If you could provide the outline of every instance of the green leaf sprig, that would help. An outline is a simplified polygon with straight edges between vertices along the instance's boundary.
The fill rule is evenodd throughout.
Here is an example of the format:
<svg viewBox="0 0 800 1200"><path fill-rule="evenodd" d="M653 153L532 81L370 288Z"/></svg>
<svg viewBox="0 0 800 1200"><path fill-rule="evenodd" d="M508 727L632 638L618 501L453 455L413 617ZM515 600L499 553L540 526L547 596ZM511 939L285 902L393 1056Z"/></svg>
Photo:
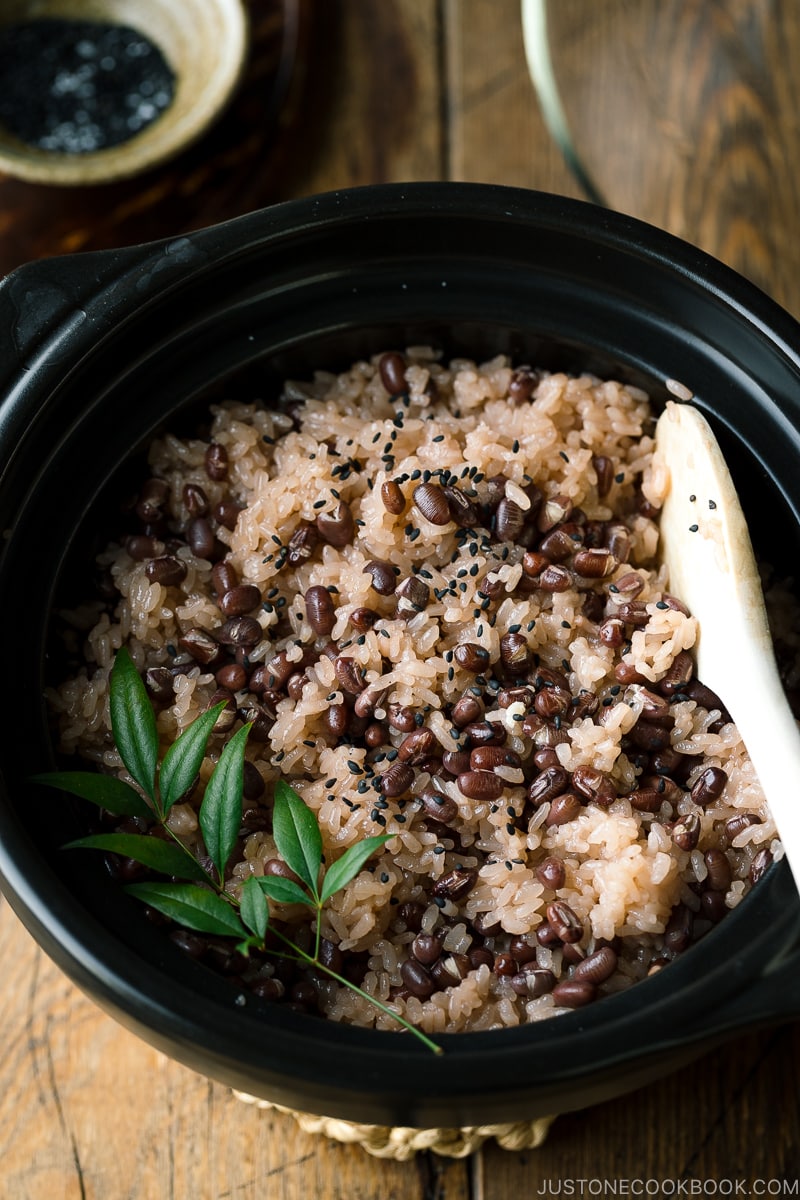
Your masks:
<svg viewBox="0 0 800 1200"><path fill-rule="evenodd" d="M442 1048L400 1015L321 961L321 918L324 905L357 875L369 859L392 835L371 836L351 846L323 872L323 845L317 818L294 789L281 779L274 786L273 836L278 853L298 881L280 876L248 877L237 896L226 888L225 872L234 849L241 822L245 752L250 726L245 724L227 742L207 783L197 817L211 870L178 838L166 821L172 807L193 788L206 754L207 744L225 703L220 703L196 718L168 749L159 765L159 742L155 713L141 678L126 648L118 650L110 677L109 694L112 734L123 764L141 791L116 777L89 772L61 771L33 776L33 780L80 797L119 817L137 817L156 822L167 838L128 833L102 833L73 840L64 848L109 850L137 862L170 879L127 884L124 890L184 927L202 933L237 939L237 949L246 955L253 949L283 957L328 975L400 1024L437 1055ZM269 900L282 905L302 905L311 910L314 927L313 949L305 950L270 922Z"/></svg>

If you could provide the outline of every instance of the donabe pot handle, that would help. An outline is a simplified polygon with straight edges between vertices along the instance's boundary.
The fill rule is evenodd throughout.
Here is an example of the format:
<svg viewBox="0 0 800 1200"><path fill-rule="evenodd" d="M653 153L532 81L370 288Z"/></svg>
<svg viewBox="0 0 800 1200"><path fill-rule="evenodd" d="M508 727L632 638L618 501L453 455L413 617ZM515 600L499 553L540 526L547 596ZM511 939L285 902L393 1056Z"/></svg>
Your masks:
<svg viewBox="0 0 800 1200"><path fill-rule="evenodd" d="M37 356L38 350L51 342L54 337L84 322L92 297L108 287L109 282L125 274L151 252L146 246L128 249L102 251L35 261L21 266L0 281L0 386L4 395L21 371L27 371Z"/></svg>
<svg viewBox="0 0 800 1200"><path fill-rule="evenodd" d="M73 335L78 329L99 337L128 312L164 290L174 279L206 261L208 255L196 246L193 236L189 235L132 247L99 251L36 261L20 267L0 282L0 399L6 395L21 372L32 370L44 349L52 362L70 356Z"/></svg>
<svg viewBox="0 0 800 1200"><path fill-rule="evenodd" d="M715 1012L703 1029L697 1031L700 1037L715 1033L725 1035L779 1024L786 1021L800 1018L800 948L796 948L771 964L756 981L732 997Z"/></svg>

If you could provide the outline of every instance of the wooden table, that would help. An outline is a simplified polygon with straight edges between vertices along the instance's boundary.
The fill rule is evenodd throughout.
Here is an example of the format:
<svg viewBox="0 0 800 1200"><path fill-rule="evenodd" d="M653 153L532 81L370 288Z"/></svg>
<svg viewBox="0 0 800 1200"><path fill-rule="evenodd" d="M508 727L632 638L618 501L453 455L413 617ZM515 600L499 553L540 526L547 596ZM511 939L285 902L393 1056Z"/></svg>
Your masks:
<svg viewBox="0 0 800 1200"><path fill-rule="evenodd" d="M544 1147L527 1153L506 1152L491 1144L466 1161L423 1154L407 1164L374 1160L360 1149L302 1133L290 1116L263 1113L144 1045L101 1013L40 952L4 902L0 900L0 1006L3 1052L0 1062L0 1196L5 1200L253 1200L257 1197L404 1200L520 1200L571 1188L574 1195L626 1193L660 1179L679 1196L749 1187L753 1180L797 1182L800 1171L797 1084L800 1024L740 1038L677 1075L628 1097L557 1120ZM0 178L0 271L31 258L182 232L282 199L343 186L389 180L446 179L490 181L577 195L579 190L546 130L526 70L517 0L253 0L253 53L243 93L221 125L181 160L136 181L73 192L48 190ZM666 3L662 0L559 0L557 66L587 167L610 204L686 236L747 274L800 316L800 94L795 62L800 43L800 8L793 0Z"/></svg>

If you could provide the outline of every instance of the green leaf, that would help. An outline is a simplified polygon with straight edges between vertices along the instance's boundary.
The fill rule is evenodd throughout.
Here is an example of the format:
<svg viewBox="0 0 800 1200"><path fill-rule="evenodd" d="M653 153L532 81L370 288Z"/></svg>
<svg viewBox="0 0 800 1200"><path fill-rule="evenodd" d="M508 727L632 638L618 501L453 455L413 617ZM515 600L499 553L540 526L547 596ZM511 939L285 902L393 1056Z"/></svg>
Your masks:
<svg viewBox="0 0 800 1200"><path fill-rule="evenodd" d="M251 725L244 725L230 740L223 749L216 767L207 785L198 816L207 852L218 871L220 881L224 878L225 868L236 841L241 823L242 811L243 767L246 742Z"/></svg>
<svg viewBox="0 0 800 1200"><path fill-rule="evenodd" d="M108 833L88 836L67 843L64 849L97 849L109 851L134 860L164 874L186 879L205 880L207 875L188 851L183 851L178 845L152 836L120 833Z"/></svg>
<svg viewBox="0 0 800 1200"><path fill-rule="evenodd" d="M215 723L225 705L224 700L198 717L189 725L168 750L161 764L159 775L159 785L163 814L167 814L175 802L188 791L199 772L205 755L208 740Z"/></svg>
<svg viewBox="0 0 800 1200"><path fill-rule="evenodd" d="M325 874L321 896L321 902L325 901L351 881L358 873L375 850L387 842L394 835L380 835L365 839L349 847L342 856L329 867Z"/></svg>
<svg viewBox="0 0 800 1200"><path fill-rule="evenodd" d="M127 885L125 890L153 908L192 930L223 936L246 937L246 932L232 905L215 893L192 884L143 882Z"/></svg>
<svg viewBox="0 0 800 1200"><path fill-rule="evenodd" d="M244 884L241 891L240 910L240 915L243 922L262 942L267 932L269 916L269 910L266 898L255 877L250 876Z"/></svg>
<svg viewBox="0 0 800 1200"><path fill-rule="evenodd" d="M154 814L152 809L141 795L128 784L114 776L91 772L75 772L53 772L31 776L31 781L55 788L83 798L116 815L152 818Z"/></svg>
<svg viewBox="0 0 800 1200"><path fill-rule="evenodd" d="M265 894L277 902L283 904L292 904L301 903L315 908L314 903L296 882L279 876L265 876L256 878L256 883Z"/></svg>
<svg viewBox="0 0 800 1200"><path fill-rule="evenodd" d="M316 818L298 794L283 780L278 780L275 787L273 817L273 836L279 853L285 862L308 886L314 898L318 898L318 880L322 859L322 839Z"/></svg>
<svg viewBox="0 0 800 1200"><path fill-rule="evenodd" d="M151 799L155 800L155 781L159 744L155 715L143 682L127 650L124 646L117 652L110 679L110 708L112 731L116 745L125 766L134 779Z"/></svg>
<svg viewBox="0 0 800 1200"><path fill-rule="evenodd" d="M236 950L248 959L251 949L261 949L264 940L254 935L250 935L246 939L235 944Z"/></svg>

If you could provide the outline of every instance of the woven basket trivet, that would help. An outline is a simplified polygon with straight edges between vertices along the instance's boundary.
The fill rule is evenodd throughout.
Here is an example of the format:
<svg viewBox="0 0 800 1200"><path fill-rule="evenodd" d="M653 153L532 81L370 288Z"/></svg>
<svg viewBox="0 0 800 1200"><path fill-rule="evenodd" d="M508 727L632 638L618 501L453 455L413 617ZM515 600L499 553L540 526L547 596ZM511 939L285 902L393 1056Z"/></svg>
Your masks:
<svg viewBox="0 0 800 1200"><path fill-rule="evenodd" d="M412 1158L418 1151L429 1150L444 1156L457 1158L465 1157L479 1149L485 1141L494 1137L502 1148L518 1151L536 1148L544 1142L554 1117L543 1117L532 1121L458 1128L431 1128L393 1127L363 1124L302 1113L234 1090L234 1095L241 1100L259 1107L291 1115L303 1131L310 1134L320 1134L343 1143L356 1143L373 1156L403 1161Z"/></svg>

